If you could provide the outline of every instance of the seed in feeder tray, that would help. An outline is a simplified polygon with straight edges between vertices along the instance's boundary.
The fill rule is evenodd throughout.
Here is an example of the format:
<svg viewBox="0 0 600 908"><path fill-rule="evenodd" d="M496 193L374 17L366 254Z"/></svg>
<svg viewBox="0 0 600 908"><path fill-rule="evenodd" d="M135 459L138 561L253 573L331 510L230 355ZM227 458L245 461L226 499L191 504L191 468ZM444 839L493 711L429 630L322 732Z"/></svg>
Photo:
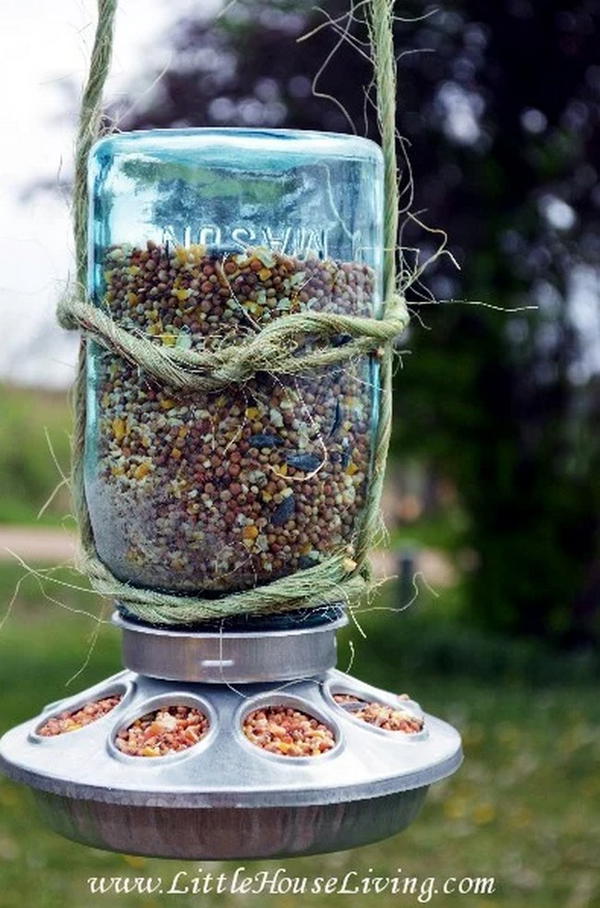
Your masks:
<svg viewBox="0 0 600 908"><path fill-rule="evenodd" d="M118 749L125 754L138 757L158 757L185 750L197 744L206 734L209 728L208 718L198 709L187 706L168 706L151 712L137 719L127 728L120 731L117 735L115 742Z"/></svg>
<svg viewBox="0 0 600 908"><path fill-rule="evenodd" d="M331 729L317 719L303 712L290 707L274 706L255 710L246 717L243 726L243 732L251 743L271 753L292 757L308 756L313 757L321 755L335 747L335 738Z"/></svg>
<svg viewBox="0 0 600 908"><path fill-rule="evenodd" d="M48 719L38 732L39 735L46 737L54 736L78 730L96 721L109 713L121 702L122 695L116 695L87 703L82 707L74 711L66 711Z"/></svg>
<svg viewBox="0 0 600 908"><path fill-rule="evenodd" d="M303 376L281 376L260 372L241 386L229 385L220 392L183 392L163 386L117 355L94 345L90 352L96 378L95 414L89 409L97 462L87 459L86 492L98 555L121 580L172 591L225 591L247 589L313 565L352 544L360 522L370 471L374 380L368 356L349 361L338 369L321 369ZM366 265L311 258L304 260L263 249L217 255L200 246L173 247L148 242L145 247L113 246L105 251L105 283L95 301L129 332L148 335L156 345L208 351L252 337L259 328L284 315L318 310L371 316L376 289L374 271ZM298 349L315 349L329 342L298 338Z"/></svg>
<svg viewBox="0 0 600 908"><path fill-rule="evenodd" d="M378 701L367 701L352 694L334 694L333 700L340 705L349 704L357 704L357 709L348 710L349 714L356 718L376 727L393 732L398 731L410 734L419 733L423 728L424 724L423 719L401 706L393 707ZM358 707L358 703L363 705Z"/></svg>

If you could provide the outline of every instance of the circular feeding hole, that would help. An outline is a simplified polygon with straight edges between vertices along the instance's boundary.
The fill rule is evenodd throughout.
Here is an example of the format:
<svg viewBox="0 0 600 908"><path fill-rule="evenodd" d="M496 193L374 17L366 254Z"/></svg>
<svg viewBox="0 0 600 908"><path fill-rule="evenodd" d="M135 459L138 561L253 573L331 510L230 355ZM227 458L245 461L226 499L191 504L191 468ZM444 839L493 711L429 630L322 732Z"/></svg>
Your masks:
<svg viewBox="0 0 600 908"><path fill-rule="evenodd" d="M117 733L114 743L119 751L129 756L140 757L160 757L184 751L199 743L207 734L210 726L208 718L200 709L187 705L169 705L158 708L136 719L128 726Z"/></svg>
<svg viewBox="0 0 600 908"><path fill-rule="evenodd" d="M424 719L402 705L402 701L400 697L397 707L377 700L368 700L353 694L343 693L337 693L333 695L334 701L350 715L355 718L368 724L386 731L413 734L421 732L424 726Z"/></svg>
<svg viewBox="0 0 600 908"><path fill-rule="evenodd" d="M323 755L335 747L336 741L333 730L320 720L294 707L279 705L260 707L249 713L243 721L243 733L252 744L272 754L290 757L317 757Z"/></svg>
<svg viewBox="0 0 600 908"><path fill-rule="evenodd" d="M75 709L67 710L49 718L38 730L37 734L43 737L51 737L78 730L102 718L119 705L123 698L123 694L117 694L90 701Z"/></svg>

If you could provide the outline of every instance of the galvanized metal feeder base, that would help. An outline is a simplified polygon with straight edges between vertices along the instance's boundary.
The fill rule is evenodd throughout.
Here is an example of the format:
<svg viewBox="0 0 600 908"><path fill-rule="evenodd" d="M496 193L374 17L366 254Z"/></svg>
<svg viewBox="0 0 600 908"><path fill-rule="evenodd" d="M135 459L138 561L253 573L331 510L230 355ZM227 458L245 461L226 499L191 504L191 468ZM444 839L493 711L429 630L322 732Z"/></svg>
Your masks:
<svg viewBox="0 0 600 908"><path fill-rule="evenodd" d="M404 829L417 814L430 784L454 773L462 760L460 736L449 724L425 714L424 730L418 733L387 732L360 721L333 700L338 692L398 705L398 696L365 684L332 668L335 661L335 632L344 619L295 630L196 633L158 630L115 618L124 632L124 657L129 669L79 694L48 705L39 716L8 732L0 741L0 768L10 777L31 787L49 825L66 837L102 849L149 856L205 860L271 858L343 850L379 840ZM278 704L296 707L327 723L337 738L335 747L322 757L287 757L270 754L250 743L241 732L245 716L257 707ZM206 713L211 726L203 741L188 750L165 757L148 758L123 755L114 744L116 733L136 718L162 705L194 705ZM50 716L119 691L123 695L120 704L106 716L80 730L53 737L42 737L36 732Z"/></svg>

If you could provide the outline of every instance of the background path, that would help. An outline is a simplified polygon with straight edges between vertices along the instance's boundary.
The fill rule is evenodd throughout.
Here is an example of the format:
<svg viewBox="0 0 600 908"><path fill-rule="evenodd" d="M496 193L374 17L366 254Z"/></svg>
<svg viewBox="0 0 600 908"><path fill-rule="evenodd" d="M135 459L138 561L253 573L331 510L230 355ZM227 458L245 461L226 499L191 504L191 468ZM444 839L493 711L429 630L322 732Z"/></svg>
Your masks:
<svg viewBox="0 0 600 908"><path fill-rule="evenodd" d="M0 525L0 561L14 561L13 552L29 563L43 562L56 564L66 562L73 558L76 548L76 535L74 531L62 528L8 525ZM445 554L438 550L430 549L415 550L413 572L421 571L427 582L435 588L451 586L456 580L455 571ZM399 552L385 549L373 551L372 560L375 573L378 578L394 576L399 573Z"/></svg>
<svg viewBox="0 0 600 908"><path fill-rule="evenodd" d="M76 545L76 534L72 531L63 528L4 525L0 525L0 561L14 560L11 551L17 554L27 562L61 563L69 560L74 556Z"/></svg>

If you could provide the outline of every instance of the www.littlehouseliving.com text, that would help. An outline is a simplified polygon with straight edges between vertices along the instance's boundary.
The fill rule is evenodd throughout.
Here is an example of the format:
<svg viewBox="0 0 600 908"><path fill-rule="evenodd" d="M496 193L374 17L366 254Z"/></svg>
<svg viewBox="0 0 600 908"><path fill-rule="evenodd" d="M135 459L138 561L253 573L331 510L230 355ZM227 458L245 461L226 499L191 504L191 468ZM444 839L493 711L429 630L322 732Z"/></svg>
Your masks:
<svg viewBox="0 0 600 908"><path fill-rule="evenodd" d="M471 876L439 878L432 876L421 878L404 874L400 867L393 875L379 876L370 867L366 874L351 870L340 876L292 876L283 866L271 871L248 872L243 865L230 872L213 873L199 868L196 873L180 870L170 877L132 876L90 877L87 881L90 894L97 896L134 894L193 895L221 894L258 895L346 895L351 896L372 894L391 895L421 904L429 903L439 896L492 895L496 890L496 878Z"/></svg>

